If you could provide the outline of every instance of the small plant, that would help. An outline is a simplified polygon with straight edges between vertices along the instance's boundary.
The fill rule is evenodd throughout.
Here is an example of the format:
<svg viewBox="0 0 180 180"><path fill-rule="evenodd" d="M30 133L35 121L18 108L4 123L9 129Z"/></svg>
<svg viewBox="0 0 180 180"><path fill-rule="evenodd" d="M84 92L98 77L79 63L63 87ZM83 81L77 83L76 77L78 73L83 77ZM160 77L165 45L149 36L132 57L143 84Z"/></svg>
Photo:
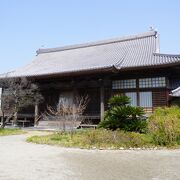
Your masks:
<svg viewBox="0 0 180 180"><path fill-rule="evenodd" d="M147 124L146 120L143 119L144 112L143 108L139 107L134 107L129 105L130 103L130 98L126 96L115 96L111 98L110 97L109 104L110 108L107 112L106 110L104 121L102 121L99 125L100 128L104 128L112 130L120 129L126 131L131 131L138 132L142 133L146 131Z"/></svg>
<svg viewBox="0 0 180 180"><path fill-rule="evenodd" d="M151 135L155 144L160 145L169 146L174 145L179 142L180 136L180 108L173 106L175 107L165 108L158 108L149 119L148 128L149 132Z"/></svg>

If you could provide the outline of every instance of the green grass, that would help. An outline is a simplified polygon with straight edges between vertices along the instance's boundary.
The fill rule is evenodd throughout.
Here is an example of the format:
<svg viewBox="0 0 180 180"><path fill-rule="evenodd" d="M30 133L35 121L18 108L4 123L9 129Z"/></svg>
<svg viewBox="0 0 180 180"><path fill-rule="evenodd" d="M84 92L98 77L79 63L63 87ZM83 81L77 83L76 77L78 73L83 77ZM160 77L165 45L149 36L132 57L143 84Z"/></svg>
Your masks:
<svg viewBox="0 0 180 180"><path fill-rule="evenodd" d="M77 131L72 135L69 133L55 133L50 135L42 136L34 136L27 139L28 142L34 142L32 143L42 144L57 145L65 147L74 147L90 149L92 148L113 149L118 149L122 147L126 148L135 147L152 147L156 146L152 143L152 140L150 136L143 134L136 133L132 132L114 131L106 130L102 129L98 129L96 130L83 130Z"/></svg>
<svg viewBox="0 0 180 180"><path fill-rule="evenodd" d="M76 131L73 135L69 133L55 133L50 135L44 136L35 136L28 139L29 142L32 142L42 144L58 145L61 146L68 147L91 148L118 149L121 147L128 148L133 147L134 148L141 147L139 148L146 147L144 148L151 147L159 147L176 148L180 148L180 107L172 107L168 108L166 107L164 108L160 108L156 109L154 113L148 118L147 122L148 126L145 134L141 133L133 132L126 131L126 132L118 130L114 131L102 129L91 130L89 129Z"/></svg>
<svg viewBox="0 0 180 180"><path fill-rule="evenodd" d="M10 129L6 128L4 129L0 129L0 136L4 136L11 135L23 134L24 132L22 130L18 129Z"/></svg>

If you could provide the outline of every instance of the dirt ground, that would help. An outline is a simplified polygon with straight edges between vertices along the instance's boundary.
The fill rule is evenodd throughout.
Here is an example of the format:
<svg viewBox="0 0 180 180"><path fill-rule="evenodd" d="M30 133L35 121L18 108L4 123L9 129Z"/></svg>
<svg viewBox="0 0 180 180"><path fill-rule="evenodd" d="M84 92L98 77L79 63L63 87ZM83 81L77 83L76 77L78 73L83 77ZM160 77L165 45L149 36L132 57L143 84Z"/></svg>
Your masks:
<svg viewBox="0 0 180 180"><path fill-rule="evenodd" d="M0 137L0 180L72 180L119 180L180 180L180 150L120 150L116 151L100 150L87 150L62 148L53 146L32 144L25 141L28 136L36 134L43 134L43 132L31 132L27 134L10 136Z"/></svg>

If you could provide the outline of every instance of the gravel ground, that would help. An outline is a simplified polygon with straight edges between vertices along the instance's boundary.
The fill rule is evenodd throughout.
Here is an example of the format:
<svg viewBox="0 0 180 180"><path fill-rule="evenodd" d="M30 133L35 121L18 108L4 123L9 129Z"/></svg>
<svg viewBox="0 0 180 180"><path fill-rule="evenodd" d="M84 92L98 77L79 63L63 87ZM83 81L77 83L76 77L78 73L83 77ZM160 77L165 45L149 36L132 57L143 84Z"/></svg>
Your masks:
<svg viewBox="0 0 180 180"><path fill-rule="evenodd" d="M180 180L180 150L121 150L117 151L95 150L91 150L71 149L45 145L38 145L25 142L27 136L38 134L45 134L42 132L30 132L29 134L0 137L0 180L67 180L82 180L120 180L144 180L148 179L157 180Z"/></svg>

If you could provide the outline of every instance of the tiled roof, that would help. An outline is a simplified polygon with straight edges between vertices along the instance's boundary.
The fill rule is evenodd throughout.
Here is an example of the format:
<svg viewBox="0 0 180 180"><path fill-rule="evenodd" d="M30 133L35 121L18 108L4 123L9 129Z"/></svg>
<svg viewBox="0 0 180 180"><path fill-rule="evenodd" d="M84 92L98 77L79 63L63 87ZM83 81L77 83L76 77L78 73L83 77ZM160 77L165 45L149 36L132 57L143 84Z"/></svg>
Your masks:
<svg viewBox="0 0 180 180"><path fill-rule="evenodd" d="M176 88L178 89L172 90L172 91L170 95L174 97L180 97L180 87Z"/></svg>
<svg viewBox="0 0 180 180"><path fill-rule="evenodd" d="M124 69L142 67L156 66L161 65L166 65L176 63L180 63L180 55L167 55L158 53L159 48L157 32L155 31L150 31L145 33L137 35L120 38L118 38L90 43L68 46L57 48L43 49L39 49L35 58L30 64L4 75L7 75L8 77L29 76L41 76L55 74L62 74L76 72L83 72L93 70L101 70L111 68L115 68L119 70Z"/></svg>

